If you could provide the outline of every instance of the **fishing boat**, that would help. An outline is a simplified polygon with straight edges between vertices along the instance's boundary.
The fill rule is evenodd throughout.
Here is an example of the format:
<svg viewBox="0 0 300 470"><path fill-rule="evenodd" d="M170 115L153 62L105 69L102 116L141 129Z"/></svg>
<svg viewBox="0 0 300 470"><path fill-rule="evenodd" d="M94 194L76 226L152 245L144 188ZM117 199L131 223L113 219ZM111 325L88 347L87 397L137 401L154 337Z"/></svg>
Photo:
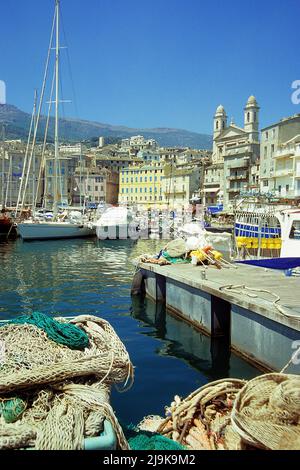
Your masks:
<svg viewBox="0 0 300 470"><path fill-rule="evenodd" d="M288 269L300 266L300 208L286 208L274 205L270 206L254 206L249 210L236 211L235 218L235 226L234 230L238 259L244 259L244 263L278 269Z"/></svg>
<svg viewBox="0 0 300 470"><path fill-rule="evenodd" d="M0 239L16 238L17 234L13 216L12 215L12 210L3 208L0 212Z"/></svg>
<svg viewBox="0 0 300 470"><path fill-rule="evenodd" d="M0 238L5 237L7 237L12 228L13 223L12 219L8 216L6 214L5 208L4 210L3 208L0 214Z"/></svg>
<svg viewBox="0 0 300 470"><path fill-rule="evenodd" d="M53 217L46 221L41 221L40 218L31 217L30 219L17 223L17 229L19 234L23 240L42 240L85 237L95 235L95 229L90 225L86 216L83 212L80 218L65 217L64 220L61 216L60 206L64 204L62 194L59 194L60 182L61 176L62 178L59 151L59 104L60 100L59 91L59 57L60 53L59 30L60 1L56 0L55 5L55 12L54 16L47 62L38 113L35 123L32 147L33 149L36 138L45 86L45 80L47 76L51 50L55 48L55 71L53 84L55 85L55 99L53 102L55 105L55 130L53 168L53 175L51 179L53 183L53 196L52 207ZM28 180L28 172L30 170L33 153L32 149L27 168L24 163L22 179L21 183L25 180L24 191L26 191L26 184ZM55 45L52 47L54 40L54 31L56 32L55 37ZM51 94L50 105L52 102L52 96ZM46 183L43 187L48 187ZM27 169L27 173L25 178L25 173ZM19 188L22 188L22 183Z"/></svg>
<svg viewBox="0 0 300 470"><path fill-rule="evenodd" d="M281 253L281 257L300 257L300 209L292 209L288 210L282 211L277 214L281 227L281 236L282 244Z"/></svg>
<svg viewBox="0 0 300 470"><path fill-rule="evenodd" d="M259 207L247 208L242 210L236 211L235 216L234 232L237 250L241 253L246 251L248 256L257 258L264 257L277 257L280 255L281 245L281 226L277 216L275 208L266 206L267 207Z"/></svg>

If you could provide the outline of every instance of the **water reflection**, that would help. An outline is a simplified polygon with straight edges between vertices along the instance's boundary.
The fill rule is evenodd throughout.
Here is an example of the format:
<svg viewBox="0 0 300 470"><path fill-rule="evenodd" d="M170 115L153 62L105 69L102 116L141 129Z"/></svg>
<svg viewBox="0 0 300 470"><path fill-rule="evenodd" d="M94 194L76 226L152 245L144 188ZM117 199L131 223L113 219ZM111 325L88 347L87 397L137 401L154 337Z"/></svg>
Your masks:
<svg viewBox="0 0 300 470"><path fill-rule="evenodd" d="M0 244L0 314L3 318L16 313L27 312L33 309L48 312L59 312L68 314L83 313L95 313L94 305L103 303L103 299L106 295L115 298L123 294L123 285L127 287L131 280L132 274L134 268L128 260L131 248L129 244L123 245L121 241L113 244L104 242L100 244L95 240L76 239L78 240L58 240L50 243L44 242L24 243L20 240L14 243L10 242ZM126 295L129 300L128 293L126 289Z"/></svg>
<svg viewBox="0 0 300 470"><path fill-rule="evenodd" d="M257 370L249 364L230 352L228 340L221 338L211 338L203 334L192 326L176 318L169 312L167 313L165 307L162 303L154 303L151 299L134 296L132 299L132 316L142 321L146 324L153 327L153 329L144 333L143 334L164 340L157 351L158 355L176 357L186 361L189 365L205 374L208 379L215 380L226 377L240 377L249 378L257 375Z"/></svg>

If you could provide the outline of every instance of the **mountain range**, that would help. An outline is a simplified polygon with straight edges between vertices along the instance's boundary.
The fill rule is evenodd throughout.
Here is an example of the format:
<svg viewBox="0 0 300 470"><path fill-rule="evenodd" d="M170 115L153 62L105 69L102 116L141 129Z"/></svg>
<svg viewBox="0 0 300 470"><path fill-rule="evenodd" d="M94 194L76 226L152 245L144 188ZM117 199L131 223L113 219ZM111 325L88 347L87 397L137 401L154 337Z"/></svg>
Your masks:
<svg viewBox="0 0 300 470"><path fill-rule="evenodd" d="M157 128L149 129L125 127L78 119L68 118L60 119L60 142L84 141L88 141L100 136L120 139L136 135L142 135L146 138L152 138L156 140L160 146L168 147L189 147L197 149L211 149L212 145L212 136L207 134L202 134L181 129L165 128ZM5 139L27 139L30 125L31 115L17 108L16 106L7 104L0 104L0 134L4 124ZM38 139L42 140L46 122L46 116L41 116L38 134ZM54 118L51 116L48 131L49 140L53 140L54 134Z"/></svg>

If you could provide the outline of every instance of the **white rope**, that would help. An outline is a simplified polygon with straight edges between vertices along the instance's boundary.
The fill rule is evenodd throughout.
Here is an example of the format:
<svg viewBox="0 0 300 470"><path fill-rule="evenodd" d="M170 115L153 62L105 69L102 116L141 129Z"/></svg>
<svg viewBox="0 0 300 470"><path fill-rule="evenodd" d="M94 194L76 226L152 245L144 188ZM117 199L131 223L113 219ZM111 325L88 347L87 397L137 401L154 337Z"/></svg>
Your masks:
<svg viewBox="0 0 300 470"><path fill-rule="evenodd" d="M294 360L300 352L300 347L299 347L292 356L288 363L285 366L280 372L280 373L284 373L287 369L293 362Z"/></svg>
<svg viewBox="0 0 300 470"><path fill-rule="evenodd" d="M220 291L225 290L237 290L237 289L256 292L265 293L275 297L275 300L272 302L270 301L274 307L278 310L278 312L285 316L289 318L292 318L297 320L300 321L300 317L297 315L295 315L287 313L285 309L280 305L277 304L281 300L279 296L268 290L262 289L251 288L245 285L225 285L225 286L218 287ZM245 292L245 294L249 297L254 298L259 297L255 294L253 294Z"/></svg>

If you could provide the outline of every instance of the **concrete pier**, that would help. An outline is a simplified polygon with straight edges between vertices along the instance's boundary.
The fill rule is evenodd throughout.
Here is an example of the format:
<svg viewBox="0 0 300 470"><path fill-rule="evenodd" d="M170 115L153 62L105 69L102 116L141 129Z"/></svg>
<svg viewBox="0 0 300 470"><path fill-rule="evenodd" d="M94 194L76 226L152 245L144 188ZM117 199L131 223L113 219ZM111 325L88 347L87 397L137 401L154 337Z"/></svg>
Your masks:
<svg viewBox="0 0 300 470"><path fill-rule="evenodd" d="M223 338L227 341L230 348L249 361L265 371L280 371L287 363L295 351L295 346L300 347L300 278L286 277L283 273L247 265L237 265L236 269L232 268L219 270L211 266L205 269L200 266L193 266L189 264L182 264L167 266L161 266L142 263L139 265L145 284L146 295L158 302L165 302L167 308L170 312L186 321L213 338ZM287 372L292 373L300 373L300 365L297 360L289 368ZM248 287L236 290L227 287L240 285ZM278 295L281 299L275 304L276 298L270 294ZM283 307L283 313L279 310Z"/></svg>

